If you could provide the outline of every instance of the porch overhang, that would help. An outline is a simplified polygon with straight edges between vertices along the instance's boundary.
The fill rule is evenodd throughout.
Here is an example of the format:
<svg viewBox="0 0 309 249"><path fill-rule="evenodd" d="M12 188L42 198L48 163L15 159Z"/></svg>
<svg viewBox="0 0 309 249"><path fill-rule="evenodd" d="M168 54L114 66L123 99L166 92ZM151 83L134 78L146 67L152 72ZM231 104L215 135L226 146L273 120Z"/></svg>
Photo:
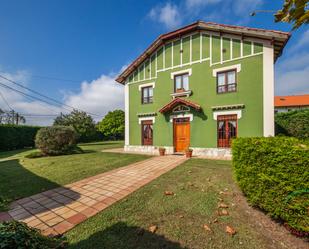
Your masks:
<svg viewBox="0 0 309 249"><path fill-rule="evenodd" d="M201 109L201 106L193 102L189 101L185 99L180 98L176 98L164 106L158 111L163 114L164 113L171 111L173 108L179 105L182 105L190 107L198 111L202 110Z"/></svg>

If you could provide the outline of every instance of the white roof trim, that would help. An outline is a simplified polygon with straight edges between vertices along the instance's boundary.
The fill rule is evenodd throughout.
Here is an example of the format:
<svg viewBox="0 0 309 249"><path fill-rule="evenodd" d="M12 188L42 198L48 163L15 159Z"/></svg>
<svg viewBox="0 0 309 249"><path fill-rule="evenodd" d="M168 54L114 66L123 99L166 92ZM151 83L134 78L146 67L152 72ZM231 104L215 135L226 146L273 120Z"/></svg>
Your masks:
<svg viewBox="0 0 309 249"><path fill-rule="evenodd" d="M190 122L193 121L193 114L178 114L176 115L171 115L170 118L170 122L173 122L173 119L176 118L190 118Z"/></svg>
<svg viewBox="0 0 309 249"><path fill-rule="evenodd" d="M242 116L242 110L226 110L224 111L214 111L213 114L213 119L216 120L217 120L217 117L221 115L231 115L235 114L237 115L237 119L240 119Z"/></svg>
<svg viewBox="0 0 309 249"><path fill-rule="evenodd" d="M212 77L216 77L218 72L225 71L229 70L236 69L237 73L241 71L241 64L236 64L234 65L228 66L219 68L213 69L212 75L214 76Z"/></svg>
<svg viewBox="0 0 309 249"><path fill-rule="evenodd" d="M140 92L142 88L152 86L152 88L155 88L155 82L151 82L151 83L142 84L138 86L139 90Z"/></svg>
<svg viewBox="0 0 309 249"><path fill-rule="evenodd" d="M142 117L138 119L138 123L140 124L143 122L141 121L146 121L151 120L154 124L155 122L155 117Z"/></svg>
<svg viewBox="0 0 309 249"><path fill-rule="evenodd" d="M171 75L171 79L174 79L175 75L183 74L188 73L190 77L192 74L192 68L190 68L188 69L183 70L172 72Z"/></svg>

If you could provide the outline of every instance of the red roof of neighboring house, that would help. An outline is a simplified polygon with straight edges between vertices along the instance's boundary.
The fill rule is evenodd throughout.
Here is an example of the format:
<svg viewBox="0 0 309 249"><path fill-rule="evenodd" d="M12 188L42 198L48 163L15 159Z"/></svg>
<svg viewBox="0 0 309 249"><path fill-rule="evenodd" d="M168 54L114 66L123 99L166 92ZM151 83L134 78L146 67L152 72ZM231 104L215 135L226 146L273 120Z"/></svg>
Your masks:
<svg viewBox="0 0 309 249"><path fill-rule="evenodd" d="M211 22L198 21L191 24L170 32L161 35L136 59L116 78L116 81L122 84L124 84L127 77L144 61L149 58L154 51L158 48L165 43L170 40L192 32L199 31L211 31L218 32L221 34L228 34L241 35L243 39L252 37L272 41L274 48L274 55L275 61L281 54L283 49L290 37L292 33L286 32L254 28L244 27L240 26L219 24Z"/></svg>
<svg viewBox="0 0 309 249"><path fill-rule="evenodd" d="M275 107L283 107L302 106L309 106L309 94L306 94L304 95L283 96L275 96L274 103Z"/></svg>
<svg viewBox="0 0 309 249"><path fill-rule="evenodd" d="M197 110L200 110L201 108L201 106L197 104L187 100L180 98L176 98L164 106L159 110L160 113L164 113L170 110L174 107L180 104L191 107Z"/></svg>

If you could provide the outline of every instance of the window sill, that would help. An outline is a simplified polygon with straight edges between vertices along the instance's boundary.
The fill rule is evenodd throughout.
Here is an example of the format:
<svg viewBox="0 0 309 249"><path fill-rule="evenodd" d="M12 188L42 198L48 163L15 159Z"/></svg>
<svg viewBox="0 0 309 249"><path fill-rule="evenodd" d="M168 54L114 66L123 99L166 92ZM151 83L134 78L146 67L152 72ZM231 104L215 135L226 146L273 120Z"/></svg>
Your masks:
<svg viewBox="0 0 309 249"><path fill-rule="evenodd" d="M173 98L185 96L188 97L192 94L192 91L190 90L186 91L173 93L170 94Z"/></svg>

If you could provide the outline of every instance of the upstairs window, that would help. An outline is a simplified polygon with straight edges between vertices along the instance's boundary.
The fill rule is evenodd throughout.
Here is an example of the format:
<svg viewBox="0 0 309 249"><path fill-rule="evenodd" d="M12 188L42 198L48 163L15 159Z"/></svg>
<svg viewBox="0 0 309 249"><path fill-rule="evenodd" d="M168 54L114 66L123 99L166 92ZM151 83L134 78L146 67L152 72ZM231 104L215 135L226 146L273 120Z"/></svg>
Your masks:
<svg viewBox="0 0 309 249"><path fill-rule="evenodd" d="M187 72L186 74L176 75L175 74L174 83L175 83L174 88L174 92L181 92L188 91L189 89L189 75Z"/></svg>
<svg viewBox="0 0 309 249"><path fill-rule="evenodd" d="M153 103L153 87L151 86L147 87L143 87L142 90L142 104L146 104Z"/></svg>
<svg viewBox="0 0 309 249"><path fill-rule="evenodd" d="M237 88L236 77L236 70L230 70L228 71L222 72L218 72L217 75L217 93L235 92Z"/></svg>

